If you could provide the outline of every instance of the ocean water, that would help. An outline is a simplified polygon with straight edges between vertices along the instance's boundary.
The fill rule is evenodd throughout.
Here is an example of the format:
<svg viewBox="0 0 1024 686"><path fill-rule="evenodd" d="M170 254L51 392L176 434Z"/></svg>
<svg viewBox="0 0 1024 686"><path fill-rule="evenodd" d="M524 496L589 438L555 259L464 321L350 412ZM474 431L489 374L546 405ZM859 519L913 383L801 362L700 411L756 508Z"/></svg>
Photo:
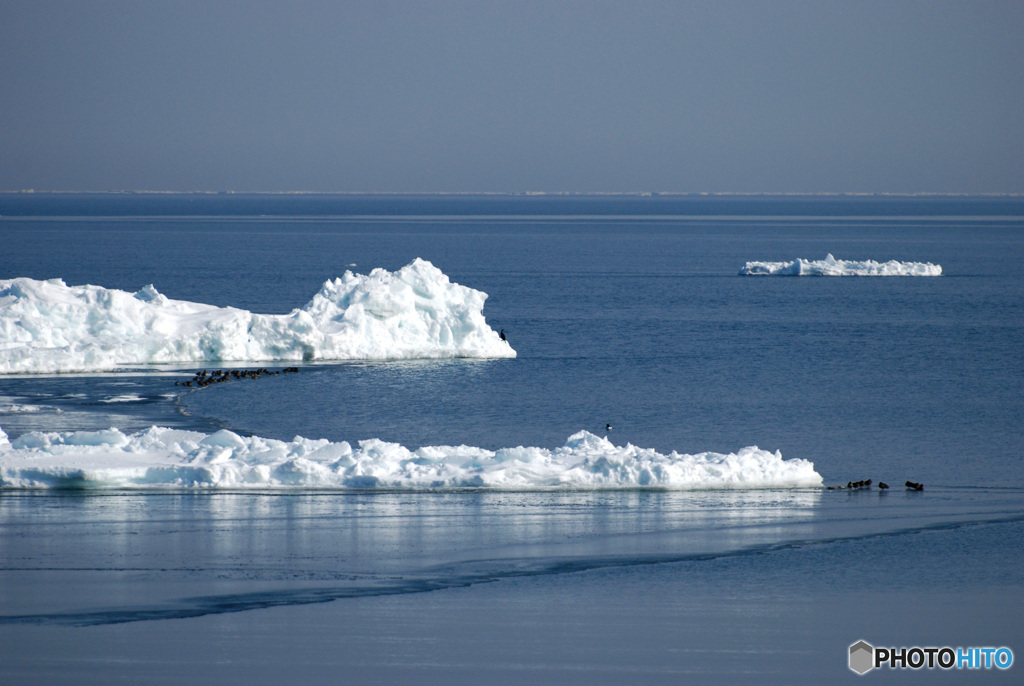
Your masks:
<svg viewBox="0 0 1024 686"><path fill-rule="evenodd" d="M790 682L793 677L846 678L846 648L860 638L878 645L1004 645L1019 651L1024 633L1012 618L1024 606L1021 535L1024 512L1024 202L1017 198L493 196L0 196L0 279L22 276L136 291L151 282L167 297L280 315L305 304L328 278L427 259L456 282L488 293L484 316L517 350L517 359L305 364L298 374L189 390L174 385L198 370L186 365L85 375L0 377L0 427L13 439L26 432L162 426L291 440L295 435L353 443L374 437L413 448L434 445L557 448L580 429L664 453L734 452L749 445L812 461L827 485L870 478L892 484L890 492L806 489L756 491L487 493L233 493L31 492L0 490L0 668L19 682L173 680L273 682L284 673L326 683L345 672L357 683L567 683ZM943 266L941 277L740 277L745 262L820 259L831 253L838 259L929 262ZM1018 667L972 673L979 680L1012 680ZM906 479L926 484L922 493L903 490ZM888 676L920 679L911 669Z"/></svg>

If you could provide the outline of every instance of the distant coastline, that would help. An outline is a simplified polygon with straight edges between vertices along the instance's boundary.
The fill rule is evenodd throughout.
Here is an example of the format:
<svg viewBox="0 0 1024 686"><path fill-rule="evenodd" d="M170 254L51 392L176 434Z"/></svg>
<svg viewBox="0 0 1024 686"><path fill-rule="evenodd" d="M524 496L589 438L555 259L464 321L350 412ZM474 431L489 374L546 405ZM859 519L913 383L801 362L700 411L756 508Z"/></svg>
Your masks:
<svg viewBox="0 0 1024 686"><path fill-rule="evenodd" d="M446 191L329 191L295 190L265 191L253 190L163 190L144 189L126 190L66 190L0 189L0 195L78 195L147 196L330 196L349 197L353 196L466 197L624 197L632 198L653 197L672 197L689 198L712 197L796 198L805 197L837 198L882 197L905 198L930 197L971 198L1024 198L1024 193L997 192L985 193L950 192L806 192L800 191L782 192L728 191Z"/></svg>
<svg viewBox="0 0 1024 686"><path fill-rule="evenodd" d="M187 191L107 191L95 192L21 191L0 193L0 220L22 220L63 219L199 218L204 217L243 218L264 221L292 219L346 221L374 218L395 218L455 221L478 217L504 221L533 217L559 217L590 221L642 220L646 221L747 220L797 221L815 217L866 219L913 217L922 222L951 217L1020 222L1024 215L1024 195L845 193L789 194L769 193L573 193L565 192L467 193L360 193Z"/></svg>

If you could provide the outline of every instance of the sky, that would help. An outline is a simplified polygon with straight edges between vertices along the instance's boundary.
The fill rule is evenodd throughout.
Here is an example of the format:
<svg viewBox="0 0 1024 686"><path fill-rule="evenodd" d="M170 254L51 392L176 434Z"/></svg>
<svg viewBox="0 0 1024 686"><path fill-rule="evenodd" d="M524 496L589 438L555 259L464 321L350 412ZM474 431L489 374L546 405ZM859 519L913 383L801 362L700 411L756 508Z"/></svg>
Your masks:
<svg viewBox="0 0 1024 686"><path fill-rule="evenodd" d="M0 0L0 190L175 191L465 192L1024 193L1024 2L930 0L648 2L451 0L391 1Z"/></svg>

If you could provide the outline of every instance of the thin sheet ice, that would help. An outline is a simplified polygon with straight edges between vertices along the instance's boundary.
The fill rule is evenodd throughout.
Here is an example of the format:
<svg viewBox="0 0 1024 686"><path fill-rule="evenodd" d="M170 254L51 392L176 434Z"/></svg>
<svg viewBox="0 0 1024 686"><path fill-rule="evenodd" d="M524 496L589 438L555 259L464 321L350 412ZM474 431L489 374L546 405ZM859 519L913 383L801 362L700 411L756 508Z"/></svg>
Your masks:
<svg viewBox="0 0 1024 686"><path fill-rule="evenodd" d="M831 253L823 260L809 260L799 259L789 262L749 261L738 273L745 276L767 275L781 276L941 276L942 266L929 263L896 261L880 262L872 260L859 261L849 260L837 260Z"/></svg>
<svg viewBox="0 0 1024 686"><path fill-rule="evenodd" d="M155 427L131 435L118 430L26 433L12 441L0 430L0 488L77 488L268 489L293 488L433 490L460 488L485 488L498 490L663 488L678 489L820 487L823 481L810 462L800 459L783 460L780 453L749 447L735 453L665 454L631 445L621 446L583 430L571 436L563 446L554 450L522 446L494 451L468 446L430 446L413 450L377 439L361 441L356 445L297 437L290 442L256 437L244 437L224 429L212 434Z"/></svg>
<svg viewBox="0 0 1024 686"><path fill-rule="evenodd" d="M515 357L516 353L486 322L481 312L488 294L455 283L429 262L418 259L394 273L379 268L364 276L347 271L341 278L327 282L305 306L285 315L262 315L239 309L168 299L150 284L135 294L91 285L69 286L59 279L44 281L22 278L0 281L0 373L35 373L101 371L143 364L269 361L370 360Z"/></svg>

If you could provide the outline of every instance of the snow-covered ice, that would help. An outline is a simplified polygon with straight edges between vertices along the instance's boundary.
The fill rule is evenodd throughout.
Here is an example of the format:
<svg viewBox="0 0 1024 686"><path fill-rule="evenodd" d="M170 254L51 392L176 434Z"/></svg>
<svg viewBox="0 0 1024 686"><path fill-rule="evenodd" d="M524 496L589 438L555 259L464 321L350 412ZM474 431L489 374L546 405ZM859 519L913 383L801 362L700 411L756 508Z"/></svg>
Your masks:
<svg viewBox="0 0 1024 686"><path fill-rule="evenodd" d="M377 439L360 441L358 445L297 437L290 442L258 437L244 437L225 429L211 434L155 427L131 435L118 430L26 433L12 441L0 429L0 488L81 488L262 489L295 488L427 490L461 488L486 488L498 490L663 488L680 489L821 487L823 481L810 462L800 459L784 460L780 453L748 447L731 454L663 454L631 445L619 446L586 431L575 433L561 448L515 447L495 451L469 446L430 446L413 450Z"/></svg>
<svg viewBox="0 0 1024 686"><path fill-rule="evenodd" d="M418 259L394 273L378 268L363 276L346 271L342 277L327 282L305 306L285 315L262 315L240 309L169 299L149 285L134 293L95 286L67 286L60 278L43 281L26 278L0 280L0 373L36 373L101 371L139 364L272 361L377 360L429 358L509 358L517 354L486 322L481 312L488 294L451 282L443 272L425 260Z"/></svg>
<svg viewBox="0 0 1024 686"><path fill-rule="evenodd" d="M831 253L823 260L809 260L799 259L789 262L748 261L740 271L740 275L809 276L941 276L943 267L931 263L891 261L881 262L870 260L861 261L847 260L837 260Z"/></svg>

